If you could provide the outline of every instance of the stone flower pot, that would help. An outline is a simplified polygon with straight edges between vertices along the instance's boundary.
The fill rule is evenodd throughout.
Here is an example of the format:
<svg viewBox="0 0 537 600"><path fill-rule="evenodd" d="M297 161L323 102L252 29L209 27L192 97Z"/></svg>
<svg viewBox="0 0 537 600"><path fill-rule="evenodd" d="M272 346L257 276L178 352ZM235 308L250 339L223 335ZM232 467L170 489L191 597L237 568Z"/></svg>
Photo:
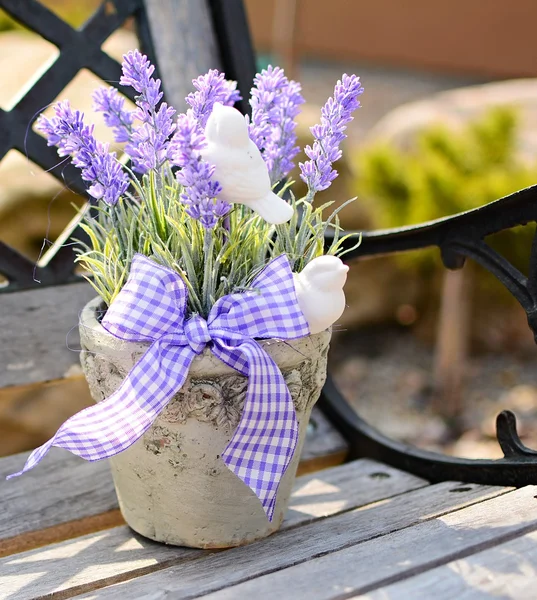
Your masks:
<svg viewBox="0 0 537 600"><path fill-rule="evenodd" d="M242 545L276 532L283 521L300 456L312 407L318 398L326 377L327 355L331 332L327 331L296 340L283 342L268 340L261 342L264 348L281 369L294 401L299 427L299 441L292 460L280 483L273 521L269 522L255 494L225 466L221 456L239 422L247 388L247 379L221 362L207 349L193 361L188 377L183 387L160 414L145 434L128 449L109 459L122 514L130 527L144 536L164 543L202 548L216 548ZM147 348L146 344L123 341L109 334L96 319L101 300L97 298L86 305L81 316L80 334L82 347L81 362L94 400L99 402L114 392Z"/></svg>

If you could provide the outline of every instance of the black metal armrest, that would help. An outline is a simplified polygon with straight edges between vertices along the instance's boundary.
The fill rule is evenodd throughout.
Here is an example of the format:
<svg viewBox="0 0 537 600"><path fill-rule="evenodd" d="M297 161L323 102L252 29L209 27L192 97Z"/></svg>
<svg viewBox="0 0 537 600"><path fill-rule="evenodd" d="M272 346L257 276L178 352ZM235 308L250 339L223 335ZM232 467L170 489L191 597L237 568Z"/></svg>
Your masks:
<svg viewBox="0 0 537 600"><path fill-rule="evenodd" d="M361 245L345 255L345 261L434 246L439 247L444 265L451 270L461 268L467 258L471 258L495 275L517 300L526 312L529 326L537 339L537 235L531 247L528 278L485 242L485 238L493 233L537 221L537 185L466 212L418 225L391 229L363 232ZM434 482L452 480L493 485L522 486L537 482L537 452L523 445L517 433L515 415L509 411L500 412L497 419L497 437L505 458L497 460L476 460L457 458L423 450L388 438L360 418L343 397L332 378L329 376L319 403L320 408L345 437L350 447L350 458L369 457L405 470ZM353 236L344 242L344 248L350 249L355 245L357 237ZM326 244L330 244L333 235L326 235Z"/></svg>

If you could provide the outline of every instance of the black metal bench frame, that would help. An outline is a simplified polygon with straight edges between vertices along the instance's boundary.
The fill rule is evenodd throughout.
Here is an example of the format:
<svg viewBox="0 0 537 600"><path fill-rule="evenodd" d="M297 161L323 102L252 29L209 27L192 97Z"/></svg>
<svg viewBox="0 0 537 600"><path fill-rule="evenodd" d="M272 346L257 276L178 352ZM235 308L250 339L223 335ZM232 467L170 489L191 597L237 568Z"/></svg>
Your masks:
<svg viewBox="0 0 537 600"><path fill-rule="evenodd" d="M55 150L46 146L46 141L28 127L45 102L52 101L81 68L87 68L106 81L117 82L120 77L120 65L101 50L103 41L129 17L135 18L141 47L159 69L159 60L154 49L144 0L118 0L103 2L102 6L80 30L76 31L35 0L0 0L0 8L59 47L61 55L49 71L34 84L10 111L0 110L0 160L14 147L75 191L83 192L84 188L77 171L69 165L59 164ZM537 241L532 245L529 276L525 276L486 243L486 236L520 225L537 222L537 185L471 211L416 226L363 233L362 244L346 256L346 260L436 246L440 251L444 265L449 269L461 269L467 257L474 260L495 275L519 302L527 314L529 326L537 338ZM329 375L319 403L320 408L346 439L350 447L350 458L369 457L418 475L433 482L449 480L518 487L537 481L537 452L524 446L518 437L515 416L509 411L500 412L497 421L497 438L505 456L499 460L473 460L450 457L426 451L389 439L360 418L343 397ZM242 0L209 0L208 4L222 69L228 77L238 81L243 97L247 98L256 67ZM39 267L0 241L0 271L9 282L0 290L2 294L80 281L74 272L72 247L65 245L58 248ZM248 102L242 101L241 110L248 111ZM348 248L355 243L349 239Z"/></svg>

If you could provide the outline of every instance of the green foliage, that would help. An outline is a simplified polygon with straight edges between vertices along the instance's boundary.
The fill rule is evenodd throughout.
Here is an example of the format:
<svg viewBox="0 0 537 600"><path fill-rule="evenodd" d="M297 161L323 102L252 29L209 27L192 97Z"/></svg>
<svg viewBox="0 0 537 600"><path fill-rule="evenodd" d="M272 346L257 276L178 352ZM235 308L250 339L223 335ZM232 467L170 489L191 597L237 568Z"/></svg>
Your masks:
<svg viewBox="0 0 537 600"><path fill-rule="evenodd" d="M9 16L4 11L0 10L0 32L4 31L8 31L14 29L21 29L22 27L13 19Z"/></svg>
<svg viewBox="0 0 537 600"><path fill-rule="evenodd" d="M324 253L324 231L330 226L337 233L328 254L342 255L341 243L345 238L340 236L341 230L336 212L326 222L321 214L326 205L315 209L303 199L290 198L296 212L290 222L282 225L270 225L250 209L242 205L234 205L226 227L222 224L210 231L205 230L199 222L188 216L180 200L181 188L168 168L158 175L153 172L136 185L135 195L120 200L115 207L97 207L96 215L84 214L82 227L89 237L89 243L79 242L77 260L89 274L88 280L109 306L126 281L134 253L141 253L174 270L180 274L189 292L189 311L206 317L215 301L222 296L248 288L254 278L270 259L286 252L294 271L299 272L314 258Z"/></svg>
<svg viewBox="0 0 537 600"><path fill-rule="evenodd" d="M83 25L90 15L102 4L102 0L78 0L74 3L73 0L40 0L45 6L54 12L62 19L74 28L78 28ZM0 9L0 31L17 30L26 30L26 28L12 18L4 11Z"/></svg>
<svg viewBox="0 0 537 600"><path fill-rule="evenodd" d="M537 182L537 168L525 165L514 157L518 123L516 110L509 107L495 107L458 132L439 125L430 126L419 133L412 151L404 151L388 144L378 144L364 149L359 156L358 196L367 200L380 227L393 227L431 220L474 208ZM492 237L491 244L518 267L524 269L533 230L525 228L503 232ZM439 259L437 254L427 253L410 254L403 261L418 267Z"/></svg>

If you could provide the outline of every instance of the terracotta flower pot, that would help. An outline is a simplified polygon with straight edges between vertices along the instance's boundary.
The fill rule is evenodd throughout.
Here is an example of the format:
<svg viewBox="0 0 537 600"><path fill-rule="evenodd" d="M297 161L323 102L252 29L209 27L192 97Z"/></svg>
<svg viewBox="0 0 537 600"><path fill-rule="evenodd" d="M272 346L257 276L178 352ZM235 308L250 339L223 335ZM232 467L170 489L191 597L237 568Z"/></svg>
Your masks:
<svg viewBox="0 0 537 600"><path fill-rule="evenodd" d="M247 379L220 361L207 349L193 361L188 377L183 387L160 414L146 433L127 450L111 458L110 463L122 514L129 525L137 532L149 538L165 543L203 548L215 548L241 545L269 535L278 529L286 511L304 440L311 410L318 398L326 376L327 355L331 334L329 330L315 335L287 342L268 340L261 342L264 348L281 369L294 401L299 425L299 441L292 460L280 483L273 521L269 522L255 494L225 466L221 456L240 420L248 383ZM115 338L102 327L96 317L101 299L97 298L86 305L82 313L80 329L82 347L81 362L94 400L98 402L110 396L118 387L147 348L146 344L128 342Z"/></svg>

